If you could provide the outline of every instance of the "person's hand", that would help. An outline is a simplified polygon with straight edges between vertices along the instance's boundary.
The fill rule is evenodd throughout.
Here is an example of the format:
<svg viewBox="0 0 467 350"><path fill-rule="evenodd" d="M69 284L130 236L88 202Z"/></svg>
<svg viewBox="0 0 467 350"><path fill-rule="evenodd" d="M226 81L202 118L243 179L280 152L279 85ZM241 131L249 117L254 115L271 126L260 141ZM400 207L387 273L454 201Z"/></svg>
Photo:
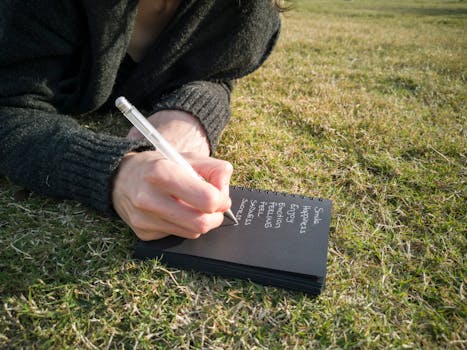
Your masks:
<svg viewBox="0 0 467 350"><path fill-rule="evenodd" d="M114 208L119 215L142 240L160 239L171 234L187 238L196 238L222 224L223 214L232 205L229 196L229 184L233 166L228 162L209 157L202 157L192 154L183 154L197 172L208 181L203 181L188 174L176 164L166 159L156 151L148 151L139 153L130 153L125 156L120 165L115 179L112 196Z"/></svg>
<svg viewBox="0 0 467 350"><path fill-rule="evenodd" d="M198 118L191 114L183 111L175 110L164 110L153 114L147 118L149 122L155 126L157 130L161 133L166 140L180 152L192 152L207 156L210 154L210 148L206 133ZM127 138L134 139L142 138L144 136L133 126L128 133Z"/></svg>

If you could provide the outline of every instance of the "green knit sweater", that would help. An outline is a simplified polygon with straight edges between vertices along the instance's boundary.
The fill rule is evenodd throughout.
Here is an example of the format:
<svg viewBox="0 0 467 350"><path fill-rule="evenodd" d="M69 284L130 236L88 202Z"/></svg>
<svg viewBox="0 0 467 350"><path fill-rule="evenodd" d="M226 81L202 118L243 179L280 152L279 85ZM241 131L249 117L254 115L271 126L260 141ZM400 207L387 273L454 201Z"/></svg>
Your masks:
<svg viewBox="0 0 467 350"><path fill-rule="evenodd" d="M134 24L137 0L1 0L0 5L0 173L19 184L44 195L77 200L105 214L113 214L111 196L113 176L124 154L128 152L149 149L147 143L90 131L77 122L78 116L94 112L119 95L124 95L138 107L154 112L165 109L177 109L187 111L197 116L206 130L212 150L230 115L229 104L232 80L242 77L259 67L269 54L277 38L280 25L279 16L270 4L270 0L183 0L174 17L140 63L128 74L117 79L119 68L124 58Z"/></svg>

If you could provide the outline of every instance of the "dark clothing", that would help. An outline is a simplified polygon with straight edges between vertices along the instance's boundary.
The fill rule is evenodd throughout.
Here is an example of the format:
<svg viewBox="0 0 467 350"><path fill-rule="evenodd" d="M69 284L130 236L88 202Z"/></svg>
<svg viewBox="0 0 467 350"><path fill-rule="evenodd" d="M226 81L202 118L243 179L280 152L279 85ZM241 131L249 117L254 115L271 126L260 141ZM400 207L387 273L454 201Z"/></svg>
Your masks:
<svg viewBox="0 0 467 350"><path fill-rule="evenodd" d="M123 95L139 108L154 112L165 109L184 110L197 116L206 130L212 150L230 115L229 104L232 81L251 72L260 66L269 54L277 38L280 25L279 16L270 4L270 0L183 0L173 18L139 64L128 62L122 66L134 24L137 0L2 0L0 4L0 174L8 176L15 182L45 195L77 200L105 214L113 214L111 196L113 175L123 155L129 151L148 149L148 143L93 132L79 125L75 119L82 115L95 111L118 96Z"/></svg>

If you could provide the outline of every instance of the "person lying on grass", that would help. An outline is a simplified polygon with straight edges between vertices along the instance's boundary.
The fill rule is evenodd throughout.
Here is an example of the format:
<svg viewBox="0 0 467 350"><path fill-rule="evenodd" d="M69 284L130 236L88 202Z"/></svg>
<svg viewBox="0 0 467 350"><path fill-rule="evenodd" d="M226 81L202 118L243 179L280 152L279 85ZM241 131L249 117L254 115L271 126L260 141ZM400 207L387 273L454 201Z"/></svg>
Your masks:
<svg viewBox="0 0 467 350"><path fill-rule="evenodd" d="M239 1L235 0L9 0L0 3L0 168L0 174L29 189L47 196L77 200L105 215L120 216L142 240L158 239L171 234L194 239L222 224L223 214L230 206L229 185L232 168L230 163L212 157L220 134L230 116L229 104L233 81L252 72L263 63L275 45L280 29L279 4L266 0ZM131 129L126 138L91 131L79 124L80 117L91 114L97 119L109 110L117 96L125 96L140 109L149 111L149 119L169 142L176 147L207 182L192 178L176 165L162 157L135 129Z"/></svg>

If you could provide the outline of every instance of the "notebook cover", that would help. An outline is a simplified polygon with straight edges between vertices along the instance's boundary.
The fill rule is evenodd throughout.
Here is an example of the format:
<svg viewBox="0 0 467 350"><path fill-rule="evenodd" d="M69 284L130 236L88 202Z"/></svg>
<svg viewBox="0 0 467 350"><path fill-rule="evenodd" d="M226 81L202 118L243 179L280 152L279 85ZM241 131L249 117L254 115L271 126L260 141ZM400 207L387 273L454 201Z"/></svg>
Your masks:
<svg viewBox="0 0 467 350"><path fill-rule="evenodd" d="M168 265L180 268L192 269L237 278L249 279L256 282L305 291L316 295L324 287L326 274L328 242L331 213L331 200L238 187L231 187L232 210L240 224L236 225L226 218L222 226L194 240L170 236L160 240L145 242L141 241L136 245L134 256L139 259L150 258L159 258Z"/></svg>

